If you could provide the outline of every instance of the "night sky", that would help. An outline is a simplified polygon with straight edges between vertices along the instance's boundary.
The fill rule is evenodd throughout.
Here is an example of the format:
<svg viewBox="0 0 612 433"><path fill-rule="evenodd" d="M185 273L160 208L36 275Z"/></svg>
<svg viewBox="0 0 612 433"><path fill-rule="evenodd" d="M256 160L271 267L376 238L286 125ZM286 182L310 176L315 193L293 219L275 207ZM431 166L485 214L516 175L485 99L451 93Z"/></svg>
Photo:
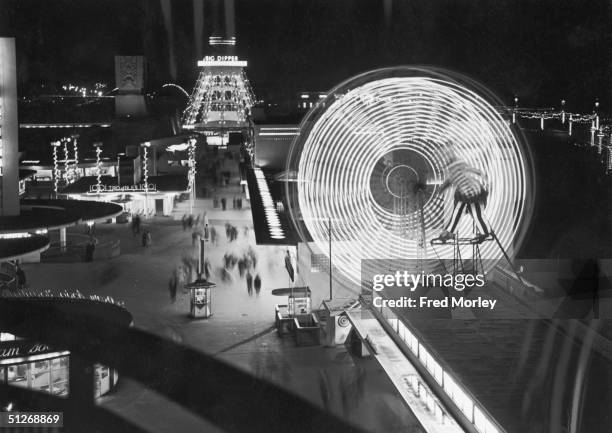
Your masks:
<svg viewBox="0 0 612 433"><path fill-rule="evenodd" d="M470 75L497 91L508 103L516 93L524 105L558 104L561 97L566 99L570 110L591 109L595 97L599 97L603 111L608 111L612 101L612 5L608 0L375 0L235 0L235 25L238 42L237 53L249 61L248 75L258 96L280 97L304 90L326 90L354 74L379 67L403 64L432 64ZM198 0L2 0L0 6L1 32L17 37L20 91L26 95L42 83L52 86L72 81L76 83L108 82L113 87L113 56L117 54L145 54L148 64L148 86L151 91L170 80L191 89L195 81L197 52L194 36L194 1L204 1L203 37L205 50L208 35L223 30L223 1ZM166 26L163 5L169 5L171 25ZM172 77L172 61L177 75ZM172 50L168 31L171 27Z"/></svg>

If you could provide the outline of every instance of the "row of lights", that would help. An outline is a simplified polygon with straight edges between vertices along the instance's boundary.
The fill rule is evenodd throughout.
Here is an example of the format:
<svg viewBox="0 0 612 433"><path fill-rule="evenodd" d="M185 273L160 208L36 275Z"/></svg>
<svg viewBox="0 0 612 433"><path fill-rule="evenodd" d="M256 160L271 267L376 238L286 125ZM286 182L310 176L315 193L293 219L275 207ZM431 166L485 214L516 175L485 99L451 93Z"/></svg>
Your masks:
<svg viewBox="0 0 612 433"><path fill-rule="evenodd" d="M111 124L103 123L71 123L49 124L42 123L32 124L20 124L19 127L25 129L29 129L36 128L40 129L53 128L80 128L99 127L106 128L111 126Z"/></svg>
<svg viewBox="0 0 612 433"><path fill-rule="evenodd" d="M431 375L445 393L476 429L479 433L500 433L499 429L494 422L462 388L454 379L434 358L418 339L402 321L398 319L394 312L387 308L381 311L382 315L397 334L406 344L410 350ZM434 404L436 400L432 394L417 382L411 378L406 378L416 396L422 399L431 412L438 417L445 412Z"/></svg>
<svg viewBox="0 0 612 433"><path fill-rule="evenodd" d="M32 234L27 232L19 232L15 233L6 233L0 234L0 239L18 239L29 238L33 235ZM39 229L35 230L35 234L38 235L44 235L48 233L48 229L42 228L44 229Z"/></svg>
<svg viewBox="0 0 612 433"><path fill-rule="evenodd" d="M284 239L285 235L281 225L275 205L269 190L265 176L261 169L257 168L254 171L258 187L261 197L271 238L274 239Z"/></svg>

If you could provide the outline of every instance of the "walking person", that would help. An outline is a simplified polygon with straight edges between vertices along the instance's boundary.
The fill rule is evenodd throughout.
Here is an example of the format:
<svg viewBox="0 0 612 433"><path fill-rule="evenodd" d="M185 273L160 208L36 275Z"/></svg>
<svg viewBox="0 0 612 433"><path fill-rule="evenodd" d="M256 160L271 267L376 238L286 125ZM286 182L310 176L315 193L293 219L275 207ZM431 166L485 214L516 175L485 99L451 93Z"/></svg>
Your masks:
<svg viewBox="0 0 612 433"><path fill-rule="evenodd" d="M177 287L178 283L177 278L175 274L173 274L169 280L168 286L170 297L172 303L175 303L176 299L177 291Z"/></svg>
<svg viewBox="0 0 612 433"><path fill-rule="evenodd" d="M141 223L141 219L140 215L136 214L134 218L134 222L135 234L140 233Z"/></svg>
<svg viewBox="0 0 612 433"><path fill-rule="evenodd" d="M253 278L252 274L248 271L247 270L246 277L247 291L250 297L252 295L253 289Z"/></svg>
<svg viewBox="0 0 612 433"><path fill-rule="evenodd" d="M260 274L256 274L254 281L254 287L257 294L259 294L259 293L261 289L261 279L259 275Z"/></svg>
<svg viewBox="0 0 612 433"><path fill-rule="evenodd" d="M26 275L24 271L19 264L17 264L16 269L16 274L17 284L18 290L22 290L25 288L26 282Z"/></svg>
<svg viewBox="0 0 612 433"><path fill-rule="evenodd" d="M216 246L217 244L217 234L216 230L214 226L213 225L210 229L210 235L211 243Z"/></svg>
<svg viewBox="0 0 612 433"><path fill-rule="evenodd" d="M185 231L187 228L187 216L185 213L182 217L181 221L183 230Z"/></svg>
<svg viewBox="0 0 612 433"><path fill-rule="evenodd" d="M93 260L95 249L95 242L93 238L92 236L85 247L85 261L88 262L92 262Z"/></svg>

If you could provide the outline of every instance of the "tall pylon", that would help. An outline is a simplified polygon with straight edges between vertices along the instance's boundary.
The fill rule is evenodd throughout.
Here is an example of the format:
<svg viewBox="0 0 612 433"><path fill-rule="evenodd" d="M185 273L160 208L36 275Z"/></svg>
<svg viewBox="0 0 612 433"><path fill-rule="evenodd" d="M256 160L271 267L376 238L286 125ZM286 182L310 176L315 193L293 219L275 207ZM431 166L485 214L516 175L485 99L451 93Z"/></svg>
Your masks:
<svg viewBox="0 0 612 433"><path fill-rule="evenodd" d="M250 128L250 110L254 103L254 95L245 72L247 61L239 59L233 52L236 42L236 37L230 37L210 36L209 41L209 49L212 54L206 56L197 63L200 68L199 76L182 117L182 129L200 133L204 133L209 137L216 136L221 138L221 143L228 132L238 132Z"/></svg>

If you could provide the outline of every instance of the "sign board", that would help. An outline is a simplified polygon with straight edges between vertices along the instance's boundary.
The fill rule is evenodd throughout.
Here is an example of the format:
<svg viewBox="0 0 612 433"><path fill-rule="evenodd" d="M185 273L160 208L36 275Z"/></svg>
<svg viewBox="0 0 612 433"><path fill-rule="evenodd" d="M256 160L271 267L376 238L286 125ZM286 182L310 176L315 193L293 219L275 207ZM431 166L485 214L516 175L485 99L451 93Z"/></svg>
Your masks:
<svg viewBox="0 0 612 433"><path fill-rule="evenodd" d="M147 184L141 183L142 184L128 185L100 185L100 189L98 191L98 184L90 185L90 193L112 193L145 192L156 192L157 190L156 185L151 183Z"/></svg>
<svg viewBox="0 0 612 433"><path fill-rule="evenodd" d="M24 357L51 352L52 350L49 346L45 344L33 343L22 340L13 340L15 341L5 342L0 346L0 359L15 358Z"/></svg>

